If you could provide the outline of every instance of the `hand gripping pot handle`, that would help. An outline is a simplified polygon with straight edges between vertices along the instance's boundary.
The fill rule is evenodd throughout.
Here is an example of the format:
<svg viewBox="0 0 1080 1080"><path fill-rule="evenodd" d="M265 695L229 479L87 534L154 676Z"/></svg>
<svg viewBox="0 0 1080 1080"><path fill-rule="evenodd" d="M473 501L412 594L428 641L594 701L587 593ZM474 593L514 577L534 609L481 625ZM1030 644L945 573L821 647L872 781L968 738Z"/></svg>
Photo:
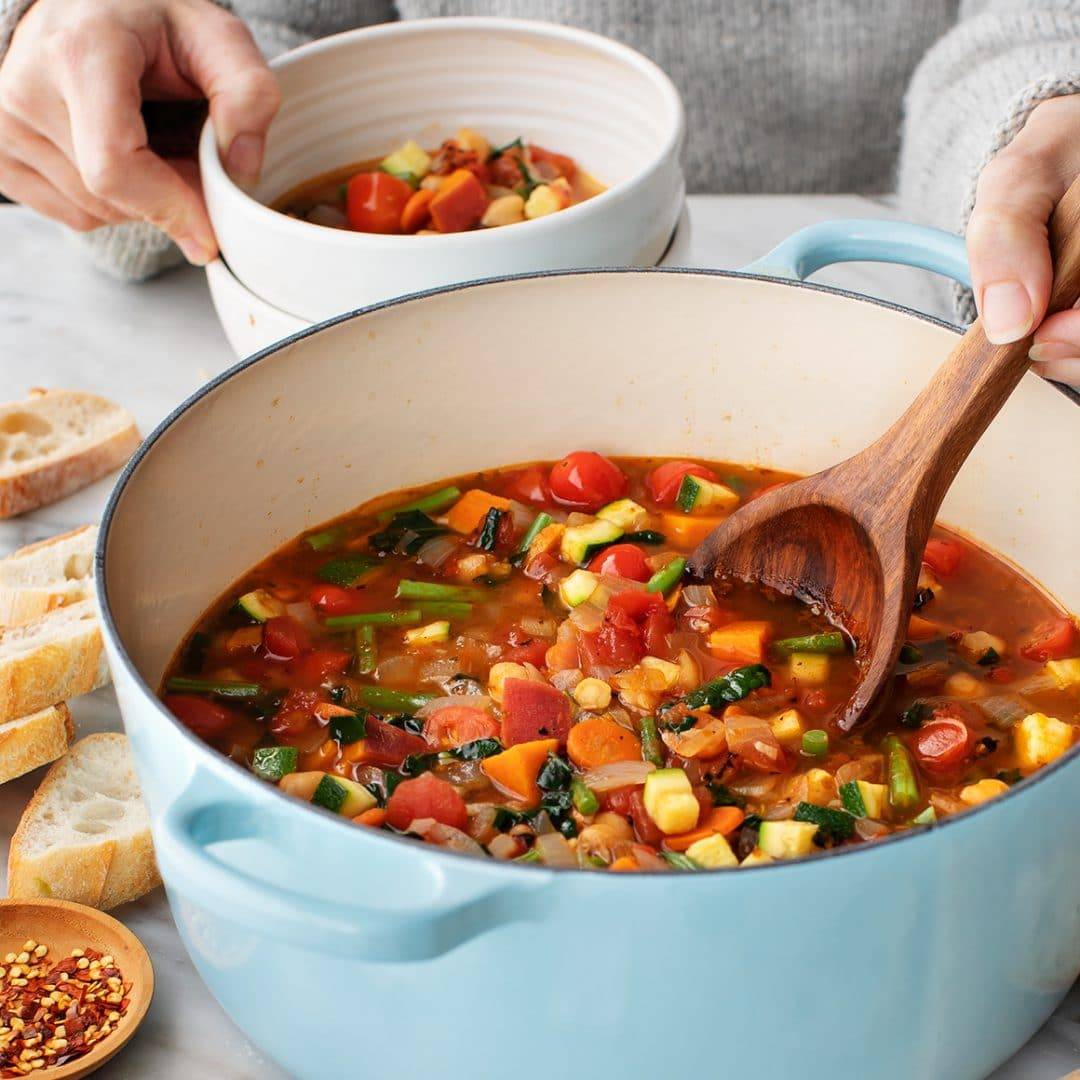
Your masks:
<svg viewBox="0 0 1080 1080"><path fill-rule="evenodd" d="M271 807L226 799L200 798L199 789L213 790L197 772L188 787L166 810L154 831L156 854L166 882L190 900L225 911L242 912L243 922L257 922L266 934L335 955L348 955L371 961L404 962L432 959L501 924L539 918L552 873L541 869L474 868L465 856L435 855L418 843L375 836L350 836L332 823L314 821L314 812L291 806ZM337 864L354 876L363 869L362 887L345 887L346 900L338 902L294 889L248 868L253 861L288 867L288 877L301 882L308 880L313 851L328 844L342 848ZM229 854L209 850L213 845L240 840L250 848L243 868ZM327 842L326 824L333 824L333 837ZM349 840L363 842L363 850L355 850ZM285 797L266 792L274 802Z"/></svg>

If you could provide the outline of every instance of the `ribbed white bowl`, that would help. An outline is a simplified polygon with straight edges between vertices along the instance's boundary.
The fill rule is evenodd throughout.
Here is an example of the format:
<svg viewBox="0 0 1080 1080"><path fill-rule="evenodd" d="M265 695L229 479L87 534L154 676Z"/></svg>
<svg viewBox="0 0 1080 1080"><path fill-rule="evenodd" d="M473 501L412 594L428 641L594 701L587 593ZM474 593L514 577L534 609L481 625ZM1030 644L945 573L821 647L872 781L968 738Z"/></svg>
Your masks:
<svg viewBox="0 0 1080 1080"><path fill-rule="evenodd" d="M656 65L631 49L588 32L532 21L483 18L447 18L381 25L325 38L282 56L272 63L282 88L283 106L270 131L262 180L250 195L232 183L222 168L210 123L201 138L200 161L208 207L225 259L240 282L270 304L302 319L318 320L391 297L451 283L509 273L613 265L651 265L659 260L676 224L685 193L679 159L685 128L682 103L672 83ZM442 236L384 236L327 229L286 217L264 206L303 180L343 165L381 155L410 137L432 147L463 125L476 128L497 143L522 137L571 156L610 188L605 194L555 215L505 228Z"/></svg>

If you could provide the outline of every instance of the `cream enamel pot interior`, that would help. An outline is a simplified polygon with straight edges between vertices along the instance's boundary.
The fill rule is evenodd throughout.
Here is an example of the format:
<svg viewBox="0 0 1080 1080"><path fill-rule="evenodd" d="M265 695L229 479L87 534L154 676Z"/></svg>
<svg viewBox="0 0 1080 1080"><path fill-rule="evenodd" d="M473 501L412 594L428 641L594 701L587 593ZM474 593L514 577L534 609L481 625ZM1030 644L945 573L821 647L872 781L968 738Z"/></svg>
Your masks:
<svg viewBox="0 0 1080 1080"><path fill-rule="evenodd" d="M208 209L224 257L237 281L271 308L309 322L419 290L486 277L530 271L613 265L654 266L671 238L683 201L684 183L679 161L685 126L682 103L671 80L651 61L628 47L586 31L529 20L465 17L397 22L334 35L295 49L271 62L282 92L282 107L270 128L262 178L249 196L224 172L209 122L200 141L200 167ZM266 205L302 182L336 168L381 157L410 137L431 148L463 126L475 127L499 146L519 137L570 155L610 190L562 212L509 227L433 236L376 235L319 227L270 210Z"/></svg>
<svg viewBox="0 0 1080 1080"><path fill-rule="evenodd" d="M1000 799L934 827L859 849L740 871L663 876L568 873L464 858L361 828L290 800L198 741L153 696L167 661L189 626L224 588L277 545L379 492L496 464L555 457L580 445L614 453L688 454L812 471L865 445L894 419L954 343L955 330L902 310L814 286L699 271L598 271L497 281L415 297L335 320L238 365L186 403L148 440L120 482L103 525L97 572L109 658L151 816L161 869L182 936L208 987L250 1038L299 1078L385 1073L548 1080L554 1067L598 1080L710 1074L827 1080L871 1072L880 1080L981 1078L1032 1034L1080 973L1080 767L1076 749ZM1080 561L1076 557L1078 411L1056 388L1028 375L962 469L942 516L1022 565L1073 610L1080 609ZM496 366L477 340L514 341L514 352Z"/></svg>

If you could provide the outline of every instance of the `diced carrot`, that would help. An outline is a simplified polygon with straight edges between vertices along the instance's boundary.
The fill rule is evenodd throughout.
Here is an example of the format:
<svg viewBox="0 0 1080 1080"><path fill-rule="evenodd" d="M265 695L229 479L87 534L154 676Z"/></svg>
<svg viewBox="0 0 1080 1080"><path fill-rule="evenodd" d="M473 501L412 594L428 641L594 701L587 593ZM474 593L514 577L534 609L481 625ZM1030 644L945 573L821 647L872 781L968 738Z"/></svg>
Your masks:
<svg viewBox="0 0 1080 1080"><path fill-rule="evenodd" d="M612 862L608 868L609 871L616 872L636 872L639 868L636 859L629 855L624 855Z"/></svg>
<svg viewBox="0 0 1080 1080"><path fill-rule="evenodd" d="M319 720L328 721L333 717L342 716L351 716L355 715L355 711L329 702L321 702L314 707L314 714Z"/></svg>
<svg viewBox="0 0 1080 1080"><path fill-rule="evenodd" d="M386 811L384 808L374 807L353 818L354 823L376 828L380 826L384 823L386 816Z"/></svg>
<svg viewBox="0 0 1080 1080"><path fill-rule="evenodd" d="M494 508L505 511L510 509L510 501L479 489L469 489L448 512L448 523L454 531L464 534L472 533L483 521L490 509Z"/></svg>
<svg viewBox="0 0 1080 1080"><path fill-rule="evenodd" d="M699 543L715 528L723 522L726 518L707 516L692 516L680 513L664 513L659 516L661 520L660 531L670 539L685 547L694 547Z"/></svg>
<svg viewBox="0 0 1080 1080"><path fill-rule="evenodd" d="M403 233L413 233L424 226L430 218L430 204L435 194L431 189L420 188L412 194L402 210L401 221L401 228Z"/></svg>
<svg viewBox="0 0 1080 1080"><path fill-rule="evenodd" d="M445 179L428 205L433 225L439 232L446 233L464 231L478 225L489 202L483 183L468 169L458 169Z"/></svg>
<svg viewBox="0 0 1080 1080"><path fill-rule="evenodd" d="M541 793L536 781L549 753L558 752L558 739L543 739L529 742L518 743L501 753L484 759L481 763L482 770L499 788L511 796L524 802L530 806L540 803Z"/></svg>
<svg viewBox="0 0 1080 1080"><path fill-rule="evenodd" d="M259 625L239 628L231 632L225 642L225 649L228 655L232 656L256 649L262 644L263 636L263 627Z"/></svg>
<svg viewBox="0 0 1080 1080"><path fill-rule="evenodd" d="M685 851L696 842L717 833L729 835L742 824L745 814L740 808L732 806L714 807L700 825L690 832L666 837L664 842L669 849L678 852Z"/></svg>
<svg viewBox="0 0 1080 1080"><path fill-rule="evenodd" d="M737 621L712 631L708 638L708 650L717 658L734 662L759 663L764 659L766 645L773 629L768 621Z"/></svg>
<svg viewBox="0 0 1080 1080"><path fill-rule="evenodd" d="M567 739L567 751L570 758L579 768L589 769L620 761L636 761L641 759L641 744L636 735L606 717L590 717L572 726Z"/></svg>
<svg viewBox="0 0 1080 1080"><path fill-rule="evenodd" d="M922 641L931 639L941 635L941 630L936 624L918 615L913 614L909 618L908 636L911 641Z"/></svg>

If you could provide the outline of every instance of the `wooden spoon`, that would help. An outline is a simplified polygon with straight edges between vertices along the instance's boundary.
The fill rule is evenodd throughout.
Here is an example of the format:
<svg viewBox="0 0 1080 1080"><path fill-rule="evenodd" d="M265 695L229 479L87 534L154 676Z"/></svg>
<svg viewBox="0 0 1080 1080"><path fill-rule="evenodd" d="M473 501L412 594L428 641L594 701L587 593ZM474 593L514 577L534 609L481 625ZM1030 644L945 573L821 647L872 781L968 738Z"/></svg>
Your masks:
<svg viewBox="0 0 1080 1080"><path fill-rule="evenodd" d="M837 723L843 731L851 730L887 687L906 637L923 551L939 507L960 466L1029 367L1030 337L1004 347L990 344L977 320L900 419L869 448L825 471L774 489L740 508L701 542L688 561L690 572L701 579L716 576L757 582L823 607L855 640L862 678ZM1050 221L1050 244L1055 270L1049 313L1072 307L1080 295L1080 180L1076 180L1059 203Z"/></svg>

